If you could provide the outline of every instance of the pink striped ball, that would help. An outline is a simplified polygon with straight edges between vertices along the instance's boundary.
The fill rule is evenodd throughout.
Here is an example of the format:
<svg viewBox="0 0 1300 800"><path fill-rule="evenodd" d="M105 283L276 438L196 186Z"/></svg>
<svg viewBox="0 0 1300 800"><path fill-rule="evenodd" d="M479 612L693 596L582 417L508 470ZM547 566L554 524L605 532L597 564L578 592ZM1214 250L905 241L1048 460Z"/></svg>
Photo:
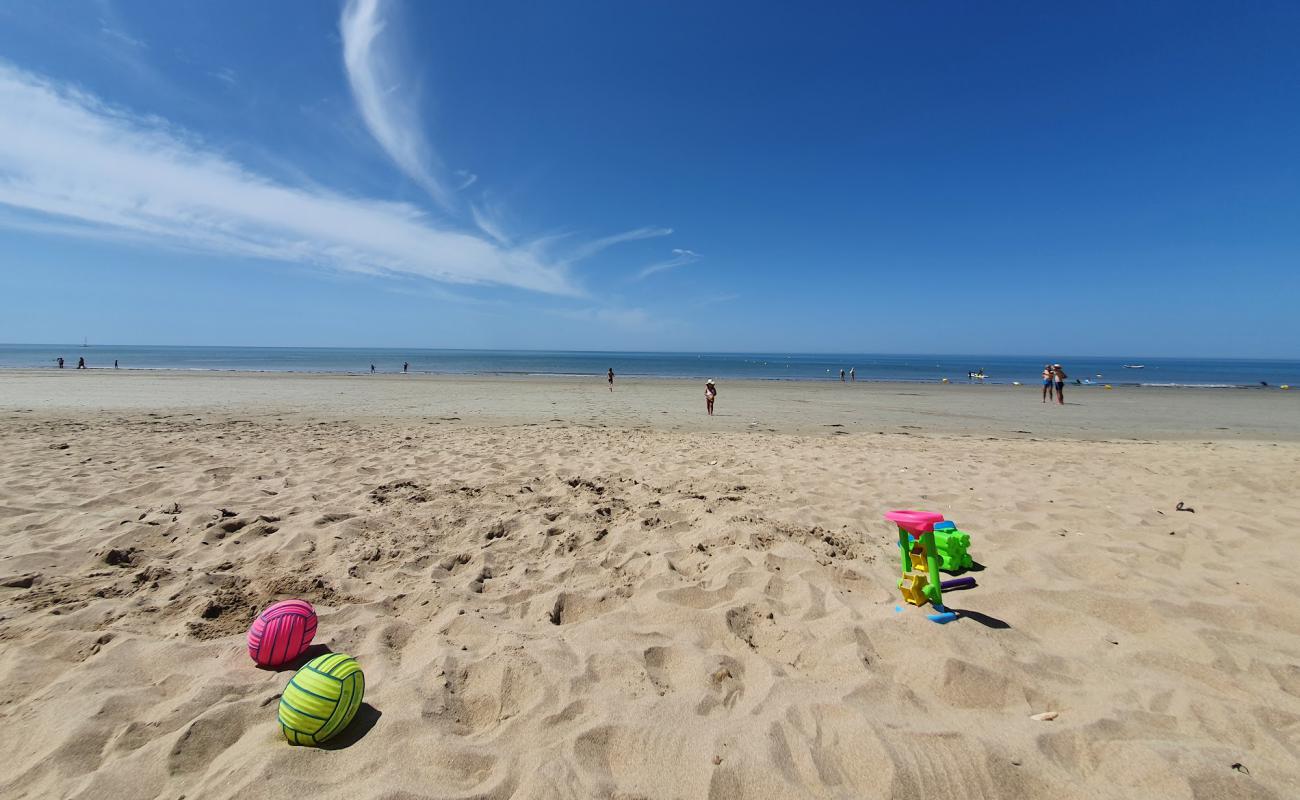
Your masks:
<svg viewBox="0 0 1300 800"><path fill-rule="evenodd" d="M309 647L317 629L317 616L311 604L298 598L275 603L264 610L253 623L248 634L248 650L252 659L260 666L280 666L297 658Z"/></svg>

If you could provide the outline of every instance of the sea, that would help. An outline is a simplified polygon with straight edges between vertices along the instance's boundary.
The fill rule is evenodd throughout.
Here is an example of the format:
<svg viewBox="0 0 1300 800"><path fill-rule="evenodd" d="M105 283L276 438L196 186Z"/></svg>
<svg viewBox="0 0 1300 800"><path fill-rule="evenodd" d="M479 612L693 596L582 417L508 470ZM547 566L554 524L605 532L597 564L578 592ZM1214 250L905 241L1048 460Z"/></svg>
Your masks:
<svg viewBox="0 0 1300 800"><path fill-rule="evenodd" d="M116 359L121 369L365 374L373 364L378 373L399 373L406 362L413 373L465 375L532 375L603 376L610 367L622 377L812 381L838 381L840 370L854 370L858 381L986 383L991 384L1038 383L1045 363L1061 363L1071 383L1195 387L1251 387L1300 385L1300 360L1070 356L1055 355L1009 356L946 354L889 354L605 352L521 350L470 350L407 348L244 347L45 344L0 344L0 369L57 369L56 358L63 357L69 370L83 357L90 369L111 369Z"/></svg>

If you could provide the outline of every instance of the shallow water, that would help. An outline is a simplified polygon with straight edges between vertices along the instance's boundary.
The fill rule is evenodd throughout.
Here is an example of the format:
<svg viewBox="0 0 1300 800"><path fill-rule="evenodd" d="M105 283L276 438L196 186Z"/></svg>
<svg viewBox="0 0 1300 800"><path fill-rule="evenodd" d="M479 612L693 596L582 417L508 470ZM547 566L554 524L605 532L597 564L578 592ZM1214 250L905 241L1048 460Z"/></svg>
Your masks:
<svg viewBox="0 0 1300 800"><path fill-rule="evenodd" d="M855 369L859 381L968 381L968 372L983 370L988 383L1038 383L1044 362L1062 362L1070 380L1096 383L1207 386L1252 386L1300 383L1300 360L1125 358L1102 357L849 354L593 352L502 350L453 350L414 348L319 348L78 345L0 345L0 368L55 368L55 359L61 356L69 369L83 356L90 368L111 368L116 358L124 369L156 369L352 373L368 372L372 363L378 372L400 372L405 361L412 372L458 374L603 375L611 366L618 375L687 378L802 380L839 380L839 370ZM1125 369L1125 365L1143 364L1143 369Z"/></svg>

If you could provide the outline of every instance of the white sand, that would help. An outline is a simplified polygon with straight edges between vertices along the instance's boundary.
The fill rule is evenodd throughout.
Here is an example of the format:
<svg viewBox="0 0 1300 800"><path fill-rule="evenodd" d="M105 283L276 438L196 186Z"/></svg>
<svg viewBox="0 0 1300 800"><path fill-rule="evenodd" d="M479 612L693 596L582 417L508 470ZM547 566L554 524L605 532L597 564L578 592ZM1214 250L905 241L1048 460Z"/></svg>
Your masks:
<svg viewBox="0 0 1300 800"><path fill-rule="evenodd" d="M98 374L89 376L5 374L0 381L0 683L1 797L759 798L806 797L1290 798L1300 796L1300 601L1289 581L1300 558L1296 397L1277 392L1076 391L1077 405L1046 410L1029 391L950 387L722 385L718 419L703 420L702 386L626 381L611 398L600 382ZM243 648L243 633L259 606L294 595L318 604L321 645L356 656L366 671L368 705L334 750L291 748L278 733L274 704L290 673L255 669ZM897 506L942 511L972 535L979 587L948 597L964 618L941 627L898 600L896 557L881 513Z"/></svg>

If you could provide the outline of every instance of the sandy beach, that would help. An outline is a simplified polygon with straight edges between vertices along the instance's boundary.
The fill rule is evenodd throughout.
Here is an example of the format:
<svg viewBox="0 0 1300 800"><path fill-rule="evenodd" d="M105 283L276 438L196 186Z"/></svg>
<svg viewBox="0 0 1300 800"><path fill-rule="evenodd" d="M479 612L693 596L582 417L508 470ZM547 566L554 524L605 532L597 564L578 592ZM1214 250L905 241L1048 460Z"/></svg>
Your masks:
<svg viewBox="0 0 1300 800"><path fill-rule="evenodd" d="M696 382L582 379L18 371L0 374L0 724L6 755L0 797L11 798L871 798L1287 798L1300 796L1300 602L1289 579L1299 560L1300 391L1066 388L1066 407L1040 405L1037 387L724 382L711 420ZM288 746L276 723L276 702L292 672L256 668L243 638L260 607L288 596L312 601L321 616L314 652L349 652L366 670L366 706L341 738L320 749ZM961 618L941 627L899 599L897 551L881 514L896 507L940 511L971 535L977 586L949 597Z"/></svg>

